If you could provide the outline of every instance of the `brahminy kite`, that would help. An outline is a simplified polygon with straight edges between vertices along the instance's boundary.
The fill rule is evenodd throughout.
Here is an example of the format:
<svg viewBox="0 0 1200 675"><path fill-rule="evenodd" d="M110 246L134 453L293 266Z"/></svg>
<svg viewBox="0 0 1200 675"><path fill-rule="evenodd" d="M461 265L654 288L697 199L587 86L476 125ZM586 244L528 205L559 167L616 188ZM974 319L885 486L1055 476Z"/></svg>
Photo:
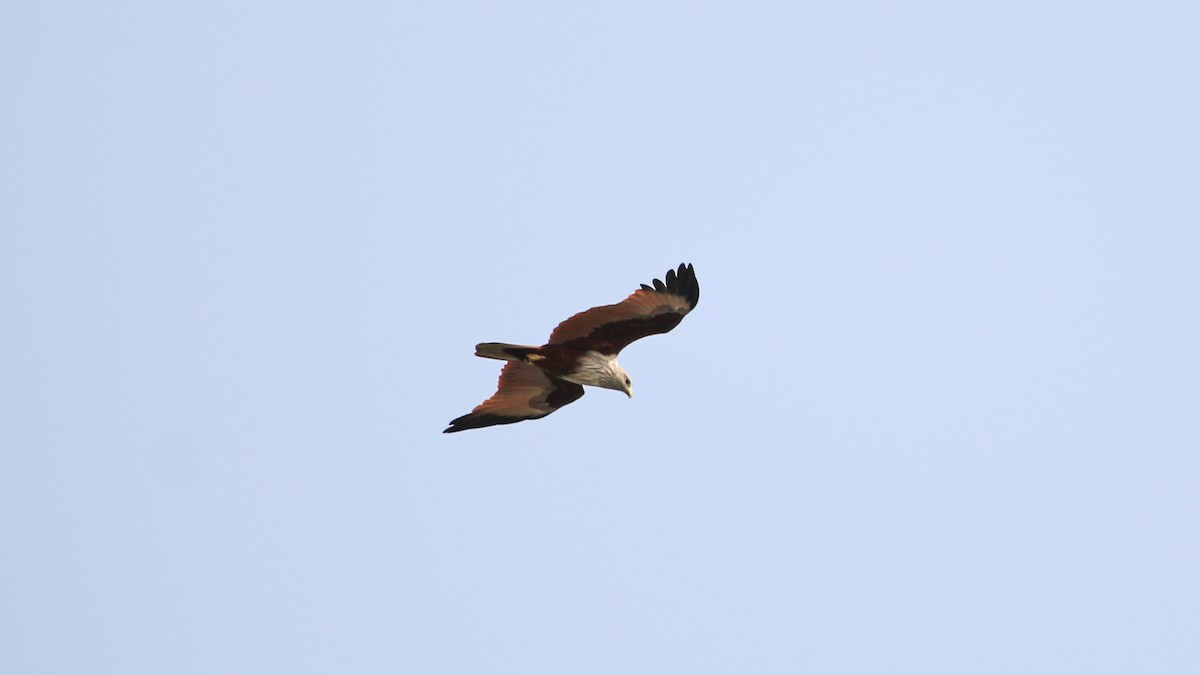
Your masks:
<svg viewBox="0 0 1200 675"><path fill-rule="evenodd" d="M499 378L498 391L468 414L451 420L447 433L542 418L583 396L585 385L614 389L632 397L632 379L615 359L622 348L639 338L671 331L699 302L699 286L691 264L681 264L677 270L668 270L664 282L654 278L652 286L645 284L620 303L595 307L570 317L555 328L546 344L540 347L495 343L481 343L476 346L476 356L507 361Z"/></svg>

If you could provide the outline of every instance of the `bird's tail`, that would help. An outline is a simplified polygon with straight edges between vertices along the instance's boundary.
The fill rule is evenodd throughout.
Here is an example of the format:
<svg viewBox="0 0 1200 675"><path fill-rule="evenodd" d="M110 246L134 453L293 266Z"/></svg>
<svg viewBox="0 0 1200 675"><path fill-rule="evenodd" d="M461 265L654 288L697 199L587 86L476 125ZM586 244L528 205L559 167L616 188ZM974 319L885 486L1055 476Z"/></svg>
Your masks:
<svg viewBox="0 0 1200 675"><path fill-rule="evenodd" d="M526 346L501 343L481 343L476 346L475 355L480 357L510 361L525 361L530 354L537 352L540 348L533 346Z"/></svg>

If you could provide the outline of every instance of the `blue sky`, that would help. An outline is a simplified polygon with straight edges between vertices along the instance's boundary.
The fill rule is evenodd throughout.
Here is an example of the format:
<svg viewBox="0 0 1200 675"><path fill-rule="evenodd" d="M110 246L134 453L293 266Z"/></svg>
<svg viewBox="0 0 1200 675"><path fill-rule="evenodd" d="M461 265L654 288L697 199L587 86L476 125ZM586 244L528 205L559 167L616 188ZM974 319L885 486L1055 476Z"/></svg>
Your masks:
<svg viewBox="0 0 1200 675"><path fill-rule="evenodd" d="M0 312L5 317L0 354L0 671L15 673L880 673L1187 673L1199 659L1200 479L1200 117L1198 9L1190 3L447 3L282 4L10 3L0 12ZM493 392L499 364L472 356L476 341L538 342L571 313L617 300L683 261L696 264L702 302L673 333L640 341L621 354L638 396L598 390L545 420L449 435L440 430Z"/></svg>

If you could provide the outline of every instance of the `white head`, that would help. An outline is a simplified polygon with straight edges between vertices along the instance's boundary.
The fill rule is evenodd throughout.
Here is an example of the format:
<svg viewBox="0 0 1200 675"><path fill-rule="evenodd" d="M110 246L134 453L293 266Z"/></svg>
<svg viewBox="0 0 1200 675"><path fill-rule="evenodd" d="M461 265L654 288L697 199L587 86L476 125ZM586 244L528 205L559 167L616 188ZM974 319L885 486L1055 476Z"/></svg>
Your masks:
<svg viewBox="0 0 1200 675"><path fill-rule="evenodd" d="M564 375L563 379L581 384L607 388L623 392L632 398L632 387L631 378L616 360L615 355L607 355L592 351L585 353L579 361L575 371L568 375Z"/></svg>
<svg viewBox="0 0 1200 675"><path fill-rule="evenodd" d="M614 359L611 363L611 367L606 374L606 378L600 386L612 389L626 393L628 397L632 398L632 382L630 377L620 364Z"/></svg>

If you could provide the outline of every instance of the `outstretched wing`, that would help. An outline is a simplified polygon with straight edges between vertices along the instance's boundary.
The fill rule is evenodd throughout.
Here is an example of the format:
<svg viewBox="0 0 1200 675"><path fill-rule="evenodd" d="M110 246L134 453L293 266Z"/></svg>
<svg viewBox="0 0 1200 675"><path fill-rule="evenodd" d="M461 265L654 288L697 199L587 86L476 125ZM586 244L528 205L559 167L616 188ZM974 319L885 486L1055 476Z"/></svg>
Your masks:
<svg viewBox="0 0 1200 675"><path fill-rule="evenodd" d="M596 307L575 315L558 325L550 336L548 344L564 344L587 350L593 350L606 354L615 354L632 342L645 336L666 333L675 327L698 303L699 287L692 264L682 265L676 270L669 270L664 282L654 279L653 286L645 285L620 303Z"/></svg>
<svg viewBox="0 0 1200 675"><path fill-rule="evenodd" d="M521 362L511 361L504 366L499 379L498 391L468 414L454 419L443 433L449 433L495 425L516 423L524 420L541 418L576 400L584 395L584 386L549 376L537 367Z"/></svg>

